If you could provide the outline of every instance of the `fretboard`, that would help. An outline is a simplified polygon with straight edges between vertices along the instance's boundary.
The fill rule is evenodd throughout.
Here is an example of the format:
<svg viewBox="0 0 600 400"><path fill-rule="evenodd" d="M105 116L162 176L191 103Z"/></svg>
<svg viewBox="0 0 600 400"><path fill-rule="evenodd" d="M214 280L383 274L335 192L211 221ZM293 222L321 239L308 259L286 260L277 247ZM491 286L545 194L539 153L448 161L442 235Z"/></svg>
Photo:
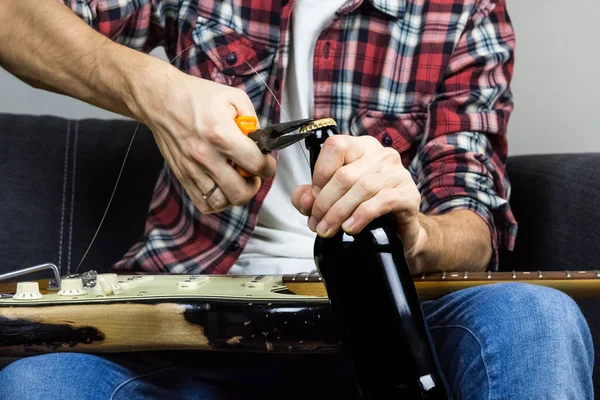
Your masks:
<svg viewBox="0 0 600 400"><path fill-rule="evenodd" d="M421 281L428 282L457 281L509 281L552 280L600 280L600 270L574 271L540 271L521 271L483 272L471 272L467 271L455 272L443 272L415 275L413 278L415 282ZM315 271L309 273L291 274L287 274L283 276L283 283L318 282L322 281L321 276Z"/></svg>

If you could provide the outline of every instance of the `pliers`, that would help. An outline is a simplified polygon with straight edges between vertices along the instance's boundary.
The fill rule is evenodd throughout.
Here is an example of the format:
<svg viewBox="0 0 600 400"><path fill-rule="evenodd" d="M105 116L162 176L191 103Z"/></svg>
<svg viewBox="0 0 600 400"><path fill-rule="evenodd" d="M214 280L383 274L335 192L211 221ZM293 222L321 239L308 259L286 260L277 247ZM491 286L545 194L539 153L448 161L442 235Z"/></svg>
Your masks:
<svg viewBox="0 0 600 400"><path fill-rule="evenodd" d="M311 134L311 132L300 133L301 128L313 120L311 119L303 119L271 125L261 129L257 129L257 121L255 117L247 116L240 116L236 118L236 123L243 133L256 142L260 150L265 154L267 154L274 150L280 150L303 139Z"/></svg>
<svg viewBox="0 0 600 400"><path fill-rule="evenodd" d="M280 150L289 146L313 134L315 130L322 126L336 124L332 119L314 120L309 118L271 125L261 129L257 128L257 121L255 117L251 116L239 116L234 120L243 133L256 142L262 153L267 154L274 150ZM253 176L246 171L237 166L238 170L244 177Z"/></svg>

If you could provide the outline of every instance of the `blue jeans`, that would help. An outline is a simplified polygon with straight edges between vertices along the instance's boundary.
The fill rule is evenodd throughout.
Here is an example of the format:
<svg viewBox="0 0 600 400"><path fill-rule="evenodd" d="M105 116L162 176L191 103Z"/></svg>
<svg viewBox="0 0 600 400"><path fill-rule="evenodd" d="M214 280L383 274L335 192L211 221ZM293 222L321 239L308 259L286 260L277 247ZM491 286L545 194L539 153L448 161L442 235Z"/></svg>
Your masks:
<svg viewBox="0 0 600 400"><path fill-rule="evenodd" d="M592 374L594 359L592 338L586 322L577 305L571 298L556 290L540 286L511 282L470 288L447 295L441 299L422 303L441 364L457 399L506 399L582 400L593 399ZM67 353L58 353L24 358L11 364L0 372L0 399L13 400L60 398L65 399L292 399L350 399L359 398L349 362L343 354L326 355L243 354L205 352L162 352L102 356Z"/></svg>

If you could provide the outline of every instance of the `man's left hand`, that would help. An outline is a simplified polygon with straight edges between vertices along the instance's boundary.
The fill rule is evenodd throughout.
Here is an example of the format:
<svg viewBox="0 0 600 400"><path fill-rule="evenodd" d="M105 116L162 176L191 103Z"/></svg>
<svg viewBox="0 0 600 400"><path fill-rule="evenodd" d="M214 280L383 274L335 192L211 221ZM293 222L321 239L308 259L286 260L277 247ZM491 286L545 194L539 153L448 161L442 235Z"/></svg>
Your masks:
<svg viewBox="0 0 600 400"><path fill-rule="evenodd" d="M356 234L377 217L390 213L394 215L397 221L399 234L406 252L415 246L423 229L418 219L421 196L411 175L403 165L398 151L381 145L376 139L370 136L359 136L338 135L328 138L323 145L313 173L313 185L304 185L297 187L292 196L292 203L303 214L309 217L308 224L310 229L323 237L331 237L341 229L350 234Z"/></svg>

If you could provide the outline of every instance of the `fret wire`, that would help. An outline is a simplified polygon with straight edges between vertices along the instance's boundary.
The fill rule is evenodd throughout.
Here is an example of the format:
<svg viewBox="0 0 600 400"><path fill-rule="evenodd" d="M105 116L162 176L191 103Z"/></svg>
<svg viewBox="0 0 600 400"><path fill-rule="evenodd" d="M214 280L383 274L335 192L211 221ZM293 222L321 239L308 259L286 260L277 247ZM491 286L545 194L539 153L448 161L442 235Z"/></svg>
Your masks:
<svg viewBox="0 0 600 400"><path fill-rule="evenodd" d="M314 270L309 272L304 272L286 275L284 277L284 281L299 282L297 281L312 282L319 282L324 281L319 272ZM562 279L566 279L570 280L578 277L574 274L583 275L583 279L590 279L585 276L591 273L595 273L595 278L600 279L600 270L594 270L575 271L565 270L562 271L564 274ZM450 278L456 278L460 279L461 273L464 280L473 279L478 279L476 278L472 278L468 271L452 272L442 271L441 280L444 281ZM537 279L552 279L553 274L557 274L558 272L537 270ZM528 275L533 275L536 271L522 271L518 272L512 269L512 280L519 280L521 275L524 277ZM497 274L487 270L487 280L492 280L496 278L496 276L501 277L509 274L511 272L508 271ZM425 273L420 273L420 280L426 280L433 277L432 275ZM548 278L544 272L550 272L550 276ZM414 277L418 280L418 275ZM558 275L556 279L561 279Z"/></svg>

